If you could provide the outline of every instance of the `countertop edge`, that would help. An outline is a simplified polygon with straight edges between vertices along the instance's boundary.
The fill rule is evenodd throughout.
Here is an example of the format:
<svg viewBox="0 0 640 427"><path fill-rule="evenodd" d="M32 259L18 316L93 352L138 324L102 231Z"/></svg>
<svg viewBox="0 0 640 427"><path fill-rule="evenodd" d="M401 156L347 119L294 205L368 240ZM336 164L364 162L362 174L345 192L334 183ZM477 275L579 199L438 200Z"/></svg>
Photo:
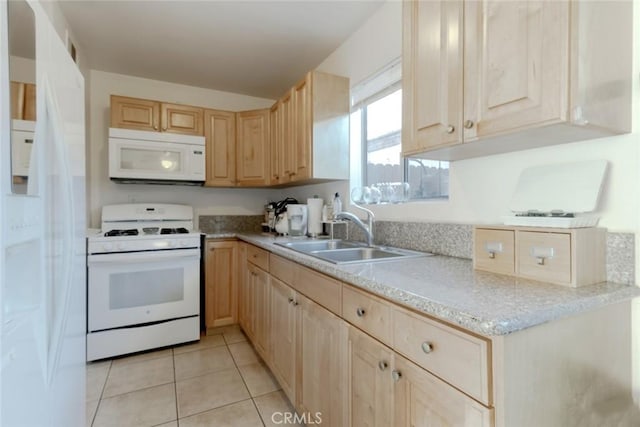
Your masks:
<svg viewBox="0 0 640 427"><path fill-rule="evenodd" d="M582 297L578 303L573 302L555 305L546 309L509 318L483 318L447 305L439 303L421 295L417 295L399 288L368 279L340 268L340 266L285 248L275 245L275 237L257 233L232 232L206 234L206 238L211 239L235 238L260 247L270 252L340 280L350 285L370 292L398 304L487 337L507 335L525 329L609 305L626 301L640 296L640 287L629 285L622 286L618 289L604 294ZM269 243L264 242L265 237L274 241ZM440 255L436 256L450 258Z"/></svg>

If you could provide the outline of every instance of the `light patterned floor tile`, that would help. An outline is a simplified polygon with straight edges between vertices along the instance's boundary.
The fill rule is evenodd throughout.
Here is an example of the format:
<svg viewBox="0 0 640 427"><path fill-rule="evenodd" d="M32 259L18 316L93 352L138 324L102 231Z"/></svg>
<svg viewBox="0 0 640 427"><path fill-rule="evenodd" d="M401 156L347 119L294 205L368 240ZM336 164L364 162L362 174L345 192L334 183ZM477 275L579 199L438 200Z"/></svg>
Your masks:
<svg viewBox="0 0 640 427"><path fill-rule="evenodd" d="M201 350L207 348L222 346L226 344L223 337L221 333L214 335L204 335L200 337L200 341L194 343L177 346L173 348L174 355L180 354L191 351Z"/></svg>
<svg viewBox="0 0 640 427"><path fill-rule="evenodd" d="M113 359L113 366L116 366L128 363L145 361L146 360L151 360L164 357L172 356L173 354L172 349L167 349L157 350L141 353L136 354L129 356L121 357Z"/></svg>
<svg viewBox="0 0 640 427"><path fill-rule="evenodd" d="M231 344L240 342L247 341L247 337L246 336L238 325L229 326L223 327L222 332L224 339L227 344Z"/></svg>
<svg viewBox="0 0 640 427"><path fill-rule="evenodd" d="M176 408L175 389L173 384L166 384L160 386L149 388L104 399L100 402L93 427L138 427L155 426L176 419Z"/></svg>
<svg viewBox="0 0 640 427"><path fill-rule="evenodd" d="M162 424L154 427L178 427L178 421L173 421L171 422Z"/></svg>
<svg viewBox="0 0 640 427"><path fill-rule="evenodd" d="M254 363L247 365L239 366L240 372L250 392L253 397L258 396L275 391L281 388L267 367L261 363Z"/></svg>
<svg viewBox="0 0 640 427"><path fill-rule="evenodd" d="M236 427L262 427L263 424L253 402L249 399L195 415L185 418L179 419L180 427L209 427L213 426Z"/></svg>
<svg viewBox="0 0 640 427"><path fill-rule="evenodd" d="M254 398L254 400L262 419L267 427L283 426L285 420L285 416L291 417L295 412L293 407L282 390L273 392ZM302 424L290 422L285 424L288 426L297 427L302 427Z"/></svg>
<svg viewBox="0 0 640 427"><path fill-rule="evenodd" d="M222 370L234 368L235 365L230 353L226 346L222 346L180 354L174 356L176 381Z"/></svg>
<svg viewBox="0 0 640 427"><path fill-rule="evenodd" d="M221 371L193 378L182 380L176 382L178 409L179 418L185 417L205 411L247 399L250 397L249 393L237 369L233 368L228 370Z"/></svg>
<svg viewBox="0 0 640 427"><path fill-rule="evenodd" d="M122 364L112 367L107 380L105 388L103 393L103 397L108 397L149 387L170 383L174 381L174 369L172 357L164 357L162 358Z"/></svg>
<svg viewBox="0 0 640 427"><path fill-rule="evenodd" d="M108 376L111 365L111 361L106 361L102 362L96 362L88 363L86 367L86 401L91 401L100 399Z"/></svg>
<svg viewBox="0 0 640 427"><path fill-rule="evenodd" d="M230 351L235 362L238 366L255 363L259 363L261 360L260 356L256 353L252 345L248 341L231 344L228 347Z"/></svg>

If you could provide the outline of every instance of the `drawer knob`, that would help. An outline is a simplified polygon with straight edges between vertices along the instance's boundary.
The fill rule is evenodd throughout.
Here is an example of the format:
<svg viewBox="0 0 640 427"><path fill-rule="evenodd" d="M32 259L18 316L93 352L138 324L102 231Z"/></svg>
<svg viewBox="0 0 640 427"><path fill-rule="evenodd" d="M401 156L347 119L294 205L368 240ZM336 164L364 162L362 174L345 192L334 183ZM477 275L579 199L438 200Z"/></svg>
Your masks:
<svg viewBox="0 0 640 427"><path fill-rule="evenodd" d="M474 124L475 123L471 120L466 120L464 124L464 127L467 129L469 129L473 128Z"/></svg>
<svg viewBox="0 0 640 427"><path fill-rule="evenodd" d="M495 259L496 255L496 253L492 251L491 250L488 254L489 258L491 259Z"/></svg>
<svg viewBox="0 0 640 427"><path fill-rule="evenodd" d="M397 370L393 370L391 376L392 374L392 380L393 378L394 382L398 382L401 378L402 376L401 372Z"/></svg>
<svg viewBox="0 0 640 427"><path fill-rule="evenodd" d="M365 310L362 308L358 307L356 311L356 315L359 317L363 317L365 314Z"/></svg>
<svg viewBox="0 0 640 427"><path fill-rule="evenodd" d="M544 265L545 263L545 258L543 257L536 257L536 261L538 265Z"/></svg>
<svg viewBox="0 0 640 427"><path fill-rule="evenodd" d="M388 366L387 362L385 361L380 361L378 364L379 369L382 371L386 370L386 369Z"/></svg>
<svg viewBox="0 0 640 427"><path fill-rule="evenodd" d="M452 125L449 125L446 130L447 133L450 134L454 133L455 129L456 128Z"/></svg>
<svg viewBox="0 0 640 427"><path fill-rule="evenodd" d="M433 350L433 345L429 342L426 341L422 343L421 347L424 353L428 354L432 352Z"/></svg>

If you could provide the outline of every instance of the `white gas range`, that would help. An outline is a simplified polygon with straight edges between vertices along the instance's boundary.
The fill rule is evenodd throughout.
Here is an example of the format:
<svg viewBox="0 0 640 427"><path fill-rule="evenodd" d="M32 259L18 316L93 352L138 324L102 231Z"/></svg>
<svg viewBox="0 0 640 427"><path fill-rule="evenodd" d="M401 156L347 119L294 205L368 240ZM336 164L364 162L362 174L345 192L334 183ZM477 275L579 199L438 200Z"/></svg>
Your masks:
<svg viewBox="0 0 640 427"><path fill-rule="evenodd" d="M166 204L125 204L105 206L102 210L102 230L89 238L87 255L88 275L87 357L89 361L191 341L199 340L200 324L200 233L193 232L193 211L190 206Z"/></svg>

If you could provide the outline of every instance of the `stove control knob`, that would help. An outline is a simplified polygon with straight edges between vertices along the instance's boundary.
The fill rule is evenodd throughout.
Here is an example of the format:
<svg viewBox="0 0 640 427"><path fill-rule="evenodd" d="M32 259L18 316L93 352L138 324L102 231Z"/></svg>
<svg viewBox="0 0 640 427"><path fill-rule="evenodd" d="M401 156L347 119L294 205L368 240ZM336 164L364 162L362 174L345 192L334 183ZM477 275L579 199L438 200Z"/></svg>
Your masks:
<svg viewBox="0 0 640 427"><path fill-rule="evenodd" d="M102 249L105 251L111 251L113 248L113 244L111 243L105 243L102 245Z"/></svg>

